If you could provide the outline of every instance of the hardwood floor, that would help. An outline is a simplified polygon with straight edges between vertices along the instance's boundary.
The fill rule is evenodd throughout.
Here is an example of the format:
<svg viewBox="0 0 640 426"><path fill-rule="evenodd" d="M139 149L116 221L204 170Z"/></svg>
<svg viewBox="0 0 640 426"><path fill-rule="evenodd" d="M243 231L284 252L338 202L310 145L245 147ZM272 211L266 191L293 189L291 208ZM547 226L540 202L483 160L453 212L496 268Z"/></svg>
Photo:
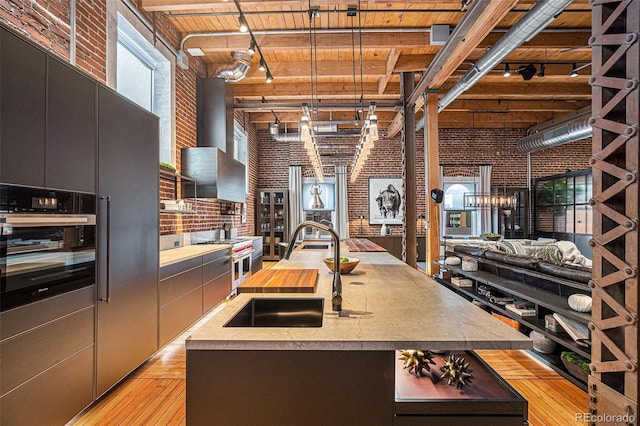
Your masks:
<svg viewBox="0 0 640 426"><path fill-rule="evenodd" d="M200 323L206 321L206 317L176 339L134 372L104 397L71 422L76 425L185 425L185 376L186 352L184 346L184 341ZM546 426L579 425L584 424L576 420L576 413L587 413L587 394L529 355L525 351L514 350L510 351L476 351L529 402L529 421L531 426ZM269 267L275 262L270 262L264 266Z"/></svg>

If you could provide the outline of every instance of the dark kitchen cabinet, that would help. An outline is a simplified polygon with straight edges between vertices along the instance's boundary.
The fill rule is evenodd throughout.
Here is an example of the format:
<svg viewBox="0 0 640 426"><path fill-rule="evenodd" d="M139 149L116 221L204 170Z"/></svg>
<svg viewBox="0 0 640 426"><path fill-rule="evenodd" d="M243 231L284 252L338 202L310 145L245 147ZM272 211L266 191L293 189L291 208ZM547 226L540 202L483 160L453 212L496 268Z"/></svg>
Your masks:
<svg viewBox="0 0 640 426"><path fill-rule="evenodd" d="M0 366L0 425L33 425L64 424L94 401L94 342L95 286L90 286L0 313Z"/></svg>
<svg viewBox="0 0 640 426"><path fill-rule="evenodd" d="M227 297L231 292L231 262L230 253L226 250L222 250L203 256L203 314L212 309Z"/></svg>
<svg viewBox="0 0 640 426"><path fill-rule="evenodd" d="M158 118L105 87L98 88L98 259L98 294L96 344L97 358L97 395L101 395L139 365L158 349L158 317L159 215L158 209L159 195L159 131Z"/></svg>
<svg viewBox="0 0 640 426"><path fill-rule="evenodd" d="M46 104L46 54L28 42L5 30L0 28L0 178L0 182L41 187L45 186L45 114Z"/></svg>
<svg viewBox="0 0 640 426"><path fill-rule="evenodd" d="M46 187L95 193L96 148L95 103L97 84L71 67L49 56L47 74L47 106L45 180Z"/></svg>

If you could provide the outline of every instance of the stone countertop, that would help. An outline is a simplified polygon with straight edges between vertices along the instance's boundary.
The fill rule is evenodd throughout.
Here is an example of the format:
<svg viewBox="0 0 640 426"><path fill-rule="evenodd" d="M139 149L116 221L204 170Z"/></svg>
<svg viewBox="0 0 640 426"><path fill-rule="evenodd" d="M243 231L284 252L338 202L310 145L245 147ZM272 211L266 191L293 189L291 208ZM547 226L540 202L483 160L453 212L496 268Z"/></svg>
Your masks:
<svg viewBox="0 0 640 426"><path fill-rule="evenodd" d="M409 348L440 350L501 349L531 349L532 344L530 339L411 267L387 253L353 253L361 262L352 274L342 275L343 301L341 315L331 310L332 275L323 263L323 258L333 255L331 250L295 250L289 260L280 261L274 268L319 268L318 289L315 295L286 293L274 294L241 294L225 303L213 317L196 330L186 341L186 350L393 350ZM323 326L319 328L261 328L223 327L252 297L325 297ZM340 255L353 257L344 246Z"/></svg>
<svg viewBox="0 0 640 426"><path fill-rule="evenodd" d="M190 259L194 257L201 256L221 250L230 250L230 244L199 244L197 245L192 245L166 250L160 251L159 258L159 267L161 268L172 264Z"/></svg>

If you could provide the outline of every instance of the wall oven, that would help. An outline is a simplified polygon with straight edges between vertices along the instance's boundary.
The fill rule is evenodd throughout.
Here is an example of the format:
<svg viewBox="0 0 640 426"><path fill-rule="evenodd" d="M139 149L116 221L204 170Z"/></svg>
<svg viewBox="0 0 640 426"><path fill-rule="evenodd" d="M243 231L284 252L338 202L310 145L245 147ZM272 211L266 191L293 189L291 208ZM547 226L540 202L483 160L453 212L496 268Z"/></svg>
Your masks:
<svg viewBox="0 0 640 426"><path fill-rule="evenodd" d="M0 287L1 295L0 310L3 311L90 285L95 284L96 197L91 194L0 184Z"/></svg>

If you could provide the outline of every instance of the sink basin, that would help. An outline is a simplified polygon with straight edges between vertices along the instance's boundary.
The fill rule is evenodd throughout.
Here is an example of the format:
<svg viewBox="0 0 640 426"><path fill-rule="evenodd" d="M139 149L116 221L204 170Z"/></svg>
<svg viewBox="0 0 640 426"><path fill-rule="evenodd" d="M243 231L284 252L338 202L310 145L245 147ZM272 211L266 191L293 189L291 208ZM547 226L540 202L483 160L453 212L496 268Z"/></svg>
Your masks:
<svg viewBox="0 0 640 426"><path fill-rule="evenodd" d="M318 250L327 249L329 248L329 244L306 244L300 249L305 250Z"/></svg>
<svg viewBox="0 0 640 426"><path fill-rule="evenodd" d="M323 313L324 298L253 298L223 327L322 327Z"/></svg>

